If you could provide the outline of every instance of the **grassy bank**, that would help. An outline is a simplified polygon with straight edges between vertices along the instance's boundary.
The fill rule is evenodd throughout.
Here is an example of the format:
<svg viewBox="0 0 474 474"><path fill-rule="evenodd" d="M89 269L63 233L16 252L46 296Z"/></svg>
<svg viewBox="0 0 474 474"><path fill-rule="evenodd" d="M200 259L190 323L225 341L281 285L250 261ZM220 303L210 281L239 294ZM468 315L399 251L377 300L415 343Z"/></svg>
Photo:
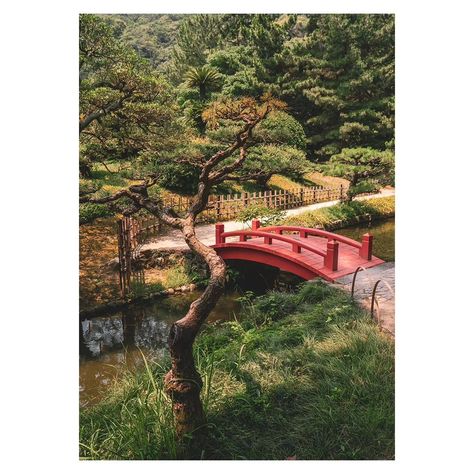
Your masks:
<svg viewBox="0 0 474 474"><path fill-rule="evenodd" d="M297 293L270 293L262 297L245 299L245 315L242 321L208 326L199 337L196 346L196 359L204 381L203 398L208 416L208 437L203 453L179 453L174 443L169 401L162 391L162 378L169 361L148 362L146 369L138 373L126 373L110 391L108 397L97 406L82 410L80 424L81 457L92 459L161 459L184 458L225 459L284 459L295 456L299 459L392 459L394 455L394 344L376 328L365 312L353 304L346 294L323 283L312 282L304 285Z"/></svg>
<svg viewBox="0 0 474 474"><path fill-rule="evenodd" d="M320 226L329 229L343 227L356 224L366 215L370 215L372 219L381 219L395 216L395 196L388 196L390 197L375 198L368 200L353 201L348 203L342 203L332 206L310 211L294 216L286 218L283 223L287 225L295 225L309 227L315 227Z"/></svg>

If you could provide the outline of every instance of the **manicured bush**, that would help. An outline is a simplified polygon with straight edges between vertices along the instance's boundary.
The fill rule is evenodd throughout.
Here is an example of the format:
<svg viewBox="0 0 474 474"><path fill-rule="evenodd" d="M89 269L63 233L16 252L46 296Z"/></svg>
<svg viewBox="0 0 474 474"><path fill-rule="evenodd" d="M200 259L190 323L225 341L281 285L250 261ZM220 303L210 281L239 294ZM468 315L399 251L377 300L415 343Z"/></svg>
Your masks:
<svg viewBox="0 0 474 474"><path fill-rule="evenodd" d="M236 219L237 221L242 222L248 222L254 219L259 219L263 227L264 226L277 225L283 220L284 216L284 211L277 209L273 208L269 208L264 205L260 204L251 204L241 210Z"/></svg>

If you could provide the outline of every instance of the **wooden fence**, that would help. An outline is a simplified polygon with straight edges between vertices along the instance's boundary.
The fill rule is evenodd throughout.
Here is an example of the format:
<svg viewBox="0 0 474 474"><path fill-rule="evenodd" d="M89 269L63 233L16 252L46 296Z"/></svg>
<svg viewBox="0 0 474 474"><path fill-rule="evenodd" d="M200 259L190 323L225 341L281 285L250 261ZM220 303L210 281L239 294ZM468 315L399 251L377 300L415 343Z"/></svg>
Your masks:
<svg viewBox="0 0 474 474"><path fill-rule="evenodd" d="M344 199L348 187L341 185L337 187L303 187L285 190L273 190L250 193L244 192L239 194L217 195L210 195L208 207L200 216L200 222L215 222L229 220L236 218L244 208L253 205L260 205L270 208L284 210L321 202ZM120 269L120 288L122 297L125 298L130 292L132 281L144 282L143 272L135 271L133 267L133 261L137 254L141 245L150 238L159 234L163 226L155 217L124 217L118 221L118 249ZM182 215L188 210L191 203L191 198L186 197L164 198L164 205L171 208L177 213Z"/></svg>
<svg viewBox="0 0 474 474"><path fill-rule="evenodd" d="M242 210L250 205L258 204L270 208L280 209L284 210L320 202L343 199L348 188L341 185L337 187L320 187L316 186L295 188L286 190L273 190L256 192L252 193L246 192L236 194L218 195L211 195L209 198L209 204L206 210L201 214L201 221L213 221L228 220L237 217ZM173 209L179 214L186 212L191 204L191 198L185 197L179 197L175 198L168 198L164 200L165 205Z"/></svg>

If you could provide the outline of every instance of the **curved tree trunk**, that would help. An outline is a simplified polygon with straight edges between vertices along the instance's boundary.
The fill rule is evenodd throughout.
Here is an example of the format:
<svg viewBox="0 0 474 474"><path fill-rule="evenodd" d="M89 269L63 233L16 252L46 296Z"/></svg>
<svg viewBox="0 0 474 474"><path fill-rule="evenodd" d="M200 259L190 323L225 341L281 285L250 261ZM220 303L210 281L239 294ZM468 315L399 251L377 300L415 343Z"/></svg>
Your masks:
<svg viewBox="0 0 474 474"><path fill-rule="evenodd" d="M210 280L208 286L200 297L192 303L185 317L175 322L171 327L168 339L168 344L172 361L172 368L165 376L165 390L172 399L177 435L180 440L186 435L194 432L205 425L205 416L200 398L202 379L196 369L193 354L193 343L202 325L224 291L226 266L222 258L211 248L206 246L196 238L194 227L190 225L185 225L183 232L186 242L192 251L200 255L206 262L210 271Z"/></svg>

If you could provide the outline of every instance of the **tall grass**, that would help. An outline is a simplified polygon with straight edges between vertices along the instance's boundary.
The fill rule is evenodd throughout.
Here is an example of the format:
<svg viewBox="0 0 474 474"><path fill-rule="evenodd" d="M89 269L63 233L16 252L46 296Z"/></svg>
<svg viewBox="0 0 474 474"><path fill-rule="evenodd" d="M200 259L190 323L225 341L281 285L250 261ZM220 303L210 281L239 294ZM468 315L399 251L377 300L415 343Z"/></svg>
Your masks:
<svg viewBox="0 0 474 474"><path fill-rule="evenodd" d="M202 399L207 412L207 441L199 452L181 452L174 442L170 403L163 391L162 378L168 363L149 362L143 371L128 375L118 383L108 399L81 414L81 455L93 459L173 459L177 458L222 459L284 459L295 456L299 459L393 459L394 453L394 342L380 332L364 310L357 307L343 292L321 283L312 282L304 285L295 293L270 293L262 297L246 299L246 316L242 320L207 326L197 340L196 359L203 381Z"/></svg>

